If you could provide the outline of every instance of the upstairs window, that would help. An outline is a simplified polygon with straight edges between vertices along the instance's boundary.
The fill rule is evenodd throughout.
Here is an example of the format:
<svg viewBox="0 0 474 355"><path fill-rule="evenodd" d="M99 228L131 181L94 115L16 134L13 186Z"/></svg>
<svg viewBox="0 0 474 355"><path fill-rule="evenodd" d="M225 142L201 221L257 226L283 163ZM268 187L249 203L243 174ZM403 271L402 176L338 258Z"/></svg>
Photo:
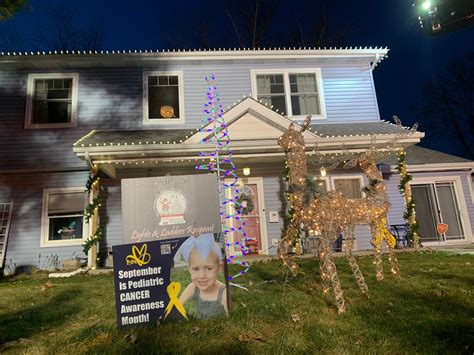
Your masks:
<svg viewBox="0 0 474 355"><path fill-rule="evenodd" d="M325 118L324 100L323 99L320 69L302 72L271 70L273 71L260 71L256 70L252 71L252 89L257 100L261 100L269 106L273 106L273 110L278 109L278 112L283 113L289 117L302 118L310 114L315 118Z"/></svg>
<svg viewBox="0 0 474 355"><path fill-rule="evenodd" d="M26 117L25 128L64 128L76 126L77 92L77 88L78 74L65 74L30 74L28 77L27 98Z"/></svg>
<svg viewBox="0 0 474 355"><path fill-rule="evenodd" d="M87 233L85 233L86 230L84 220L84 210L86 203L86 196L83 188L64 188L62 189L48 189L44 190L43 199L42 245L43 246L66 245L77 245L82 243Z"/></svg>
<svg viewBox="0 0 474 355"><path fill-rule="evenodd" d="M267 75L257 75L257 92L258 94L257 99L262 100L276 110L277 108L279 112L288 112L286 104L284 83L283 81L284 76L281 74L269 74Z"/></svg>
<svg viewBox="0 0 474 355"><path fill-rule="evenodd" d="M177 124L184 123L184 102L182 72L144 72L144 101L143 106L144 112L143 123L148 125L155 124Z"/></svg>

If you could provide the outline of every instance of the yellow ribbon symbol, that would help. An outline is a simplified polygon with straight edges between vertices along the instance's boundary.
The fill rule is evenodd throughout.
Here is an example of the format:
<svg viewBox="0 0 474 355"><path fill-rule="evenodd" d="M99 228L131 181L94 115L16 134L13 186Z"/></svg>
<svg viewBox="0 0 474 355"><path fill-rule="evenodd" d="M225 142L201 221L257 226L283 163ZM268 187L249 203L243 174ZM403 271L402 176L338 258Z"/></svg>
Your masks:
<svg viewBox="0 0 474 355"><path fill-rule="evenodd" d="M135 262L138 266L142 266L145 265L149 263L151 259L151 255L147 252L147 244L143 244L140 250L134 245L133 244L132 250L132 254L127 256L126 259L127 265L134 264Z"/></svg>
<svg viewBox="0 0 474 355"><path fill-rule="evenodd" d="M165 318L168 316L174 306L183 317L187 320L188 320L185 309L178 299L179 291L180 293L181 286L179 282L171 282L167 287L167 292L170 298L170 301L165 310Z"/></svg>

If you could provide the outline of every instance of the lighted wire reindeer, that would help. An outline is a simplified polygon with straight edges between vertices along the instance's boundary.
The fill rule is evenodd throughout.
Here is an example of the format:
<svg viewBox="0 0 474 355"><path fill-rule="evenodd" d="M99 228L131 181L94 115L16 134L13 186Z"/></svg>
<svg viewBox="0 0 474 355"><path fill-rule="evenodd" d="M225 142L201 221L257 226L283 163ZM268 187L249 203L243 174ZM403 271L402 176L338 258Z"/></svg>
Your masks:
<svg viewBox="0 0 474 355"><path fill-rule="evenodd" d="M339 313L345 312L345 302L337 272L332 256L332 245L339 235L339 231L343 227L345 234L344 247L345 253L362 293L368 295L368 289L359 267L352 253L354 242L354 230L356 224L367 223L371 224L372 234L385 236L385 234L378 234L383 222L382 217L386 216L389 207L388 200L383 183L373 168L379 173L373 159L361 159L359 165L372 182L366 198L355 200L347 198L338 192L330 191L325 194L314 193L308 201L305 191L308 177L306 157L306 150L303 133L310 124L311 116L307 116L299 132L294 130L294 124L290 124L289 129L277 140L285 152L289 171L289 182L291 190L291 202L294 209L293 222L309 230L320 231L321 236L318 248L322 283L324 293L328 292L331 285L334 292Z"/></svg>

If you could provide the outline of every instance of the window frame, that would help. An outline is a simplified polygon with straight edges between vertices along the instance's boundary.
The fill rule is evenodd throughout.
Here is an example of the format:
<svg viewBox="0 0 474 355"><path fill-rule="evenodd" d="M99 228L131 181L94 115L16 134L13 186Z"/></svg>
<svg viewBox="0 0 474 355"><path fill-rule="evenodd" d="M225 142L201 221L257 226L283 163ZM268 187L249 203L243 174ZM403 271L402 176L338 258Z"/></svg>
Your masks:
<svg viewBox="0 0 474 355"><path fill-rule="evenodd" d="M184 91L184 86L183 71L144 71L142 76L143 84L143 126L160 126L177 125L181 125L185 123ZM170 76L174 75L178 76L178 93L179 107L180 117L172 119L149 119L148 98L148 76L161 76Z"/></svg>
<svg viewBox="0 0 474 355"><path fill-rule="evenodd" d="M464 239L456 240L451 240L447 243L450 245L472 243L474 240L474 235L472 231L471 223L470 221L466 202L469 201L466 197L462 179L462 177L458 175L438 176L417 176L415 175L409 185L430 184L454 182L455 196L458 201L458 205L462 227L464 229L465 237ZM432 242L427 241L422 244L430 246L439 244L440 241ZM467 182L469 186L469 177Z"/></svg>
<svg viewBox="0 0 474 355"><path fill-rule="evenodd" d="M77 126L77 114L78 92L78 87L79 73L29 73L27 81L27 97L25 115L25 122L24 129L43 129L66 128L72 128ZM34 88L34 81L37 79L72 79L71 106L71 118L70 122L64 123L33 123L33 110Z"/></svg>
<svg viewBox="0 0 474 355"><path fill-rule="evenodd" d="M82 238L50 241L49 238L49 222L48 213L49 195L57 193L75 193L80 192L84 193L84 187L68 187L66 188L49 188L43 189L42 215L41 218L41 233L40 246L41 248L48 247L74 246L78 246L83 244L86 240L90 234L90 226L85 220L83 211L82 231L83 233Z"/></svg>
<svg viewBox="0 0 474 355"><path fill-rule="evenodd" d="M252 97L258 101L257 80L257 75L267 75L271 74L276 75L283 75L285 101L288 112L283 113L292 120L303 120L307 115L292 115L291 90L289 76L291 74L315 74L316 78L319 101L320 115L312 114L313 119L321 120L327 118L326 111L321 68L298 68L296 69L251 69L251 83Z"/></svg>
<svg viewBox="0 0 474 355"><path fill-rule="evenodd" d="M330 180L331 190L336 191L335 186L335 180L340 180L347 179L345 180L354 179L358 179L360 183L361 198L351 198L349 199L358 200L366 197L366 195L362 189L364 188L364 178L362 175L358 174L349 174L347 175L338 175L330 176Z"/></svg>

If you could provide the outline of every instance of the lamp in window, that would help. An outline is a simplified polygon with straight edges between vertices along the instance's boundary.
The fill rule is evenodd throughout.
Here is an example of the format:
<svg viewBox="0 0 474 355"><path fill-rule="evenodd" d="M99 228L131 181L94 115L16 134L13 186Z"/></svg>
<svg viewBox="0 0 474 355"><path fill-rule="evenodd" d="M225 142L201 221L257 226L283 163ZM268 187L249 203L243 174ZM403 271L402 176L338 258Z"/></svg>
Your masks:
<svg viewBox="0 0 474 355"><path fill-rule="evenodd" d="M250 174L250 167L244 167L243 170L243 175L245 176L249 176Z"/></svg>
<svg viewBox="0 0 474 355"><path fill-rule="evenodd" d="M161 106L160 111L160 115L165 118L170 118L174 117L174 109L172 106L164 105L166 106Z"/></svg>
<svg viewBox="0 0 474 355"><path fill-rule="evenodd" d="M326 177L326 170L323 166L320 170L320 173L321 177Z"/></svg>

